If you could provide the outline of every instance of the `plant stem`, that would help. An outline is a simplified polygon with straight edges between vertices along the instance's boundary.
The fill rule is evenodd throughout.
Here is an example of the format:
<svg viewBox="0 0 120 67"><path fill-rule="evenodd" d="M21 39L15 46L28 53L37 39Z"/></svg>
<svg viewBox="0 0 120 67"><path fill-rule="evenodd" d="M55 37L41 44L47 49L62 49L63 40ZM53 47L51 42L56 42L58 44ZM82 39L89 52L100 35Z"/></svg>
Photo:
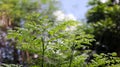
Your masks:
<svg viewBox="0 0 120 67"><path fill-rule="evenodd" d="M70 59L69 67L71 67L72 62L73 58L73 52L75 51L72 51Z"/></svg>
<svg viewBox="0 0 120 67"><path fill-rule="evenodd" d="M44 55L45 49L44 48L45 44L44 43L44 39L42 37L42 66L40 67L44 67Z"/></svg>
<svg viewBox="0 0 120 67"><path fill-rule="evenodd" d="M72 61L73 61L73 57L74 47L74 43L73 46L71 49L71 55L70 60L69 67L71 67Z"/></svg>

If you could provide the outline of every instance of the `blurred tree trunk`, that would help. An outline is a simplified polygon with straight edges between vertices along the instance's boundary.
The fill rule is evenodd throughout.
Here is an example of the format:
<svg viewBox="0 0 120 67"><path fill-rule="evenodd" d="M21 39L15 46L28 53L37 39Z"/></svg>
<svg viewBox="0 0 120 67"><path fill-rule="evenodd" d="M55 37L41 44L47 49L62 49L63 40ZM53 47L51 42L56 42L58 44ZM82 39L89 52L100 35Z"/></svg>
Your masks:
<svg viewBox="0 0 120 67"><path fill-rule="evenodd" d="M11 25L12 27L11 21L12 23L11 19L6 12L1 12L0 17L0 48L8 49L4 47L8 47L10 48L10 46L9 46L10 44L8 45L6 44L7 42L6 38L5 38L7 34L7 30L10 28L12 28ZM14 61L12 62L16 63L20 63L18 61L18 57L17 50L15 46L15 43L11 43L14 45L14 49L12 50L14 50L13 55ZM0 62L3 62L1 61L3 58L2 53L4 53L1 49L0 51Z"/></svg>

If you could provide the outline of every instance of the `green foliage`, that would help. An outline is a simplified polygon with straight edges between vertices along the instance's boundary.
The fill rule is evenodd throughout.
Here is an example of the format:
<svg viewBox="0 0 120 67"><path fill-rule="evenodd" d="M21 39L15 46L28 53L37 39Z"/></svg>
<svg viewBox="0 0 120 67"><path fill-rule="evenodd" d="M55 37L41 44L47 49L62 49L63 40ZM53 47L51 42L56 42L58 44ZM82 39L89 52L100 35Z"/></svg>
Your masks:
<svg viewBox="0 0 120 67"><path fill-rule="evenodd" d="M88 67L100 67L98 66L103 67L115 67L113 66L118 67L120 64L120 58L116 56L118 55L115 53L110 53L106 54L102 53L100 55L96 54L92 55L95 57L90 61L92 62L88 64Z"/></svg>
<svg viewBox="0 0 120 67"><path fill-rule="evenodd" d="M105 20L108 18L111 18L113 22L114 21L117 19L118 19L118 15L120 14L120 10L119 12L120 6L117 4L112 4L114 3L107 1L109 2L104 3L100 3L100 4L95 3L95 1L93 0L89 2L93 3L95 4L91 6L93 7L89 10L88 9L88 13L86 15L88 22L94 22L94 23L98 21ZM90 3L90 5L91 5L91 4ZM116 18L115 19L115 17L116 17Z"/></svg>
<svg viewBox="0 0 120 67"><path fill-rule="evenodd" d="M78 27L76 30L72 31L66 31L65 29L68 27L76 25L79 22L71 21L62 22L56 25L54 22L50 22L48 18L46 17L41 17L41 15L33 13L32 15L26 17L26 23L25 23L23 28L18 28L17 26L16 30L9 30L8 37L8 38L12 38L16 39L16 43L17 43L16 47L19 49L24 50L26 50L33 54L38 54L39 56L40 57L36 59L37 62L35 64L35 61L36 60L31 59L32 64L34 64L39 65L38 67L41 65L42 66L50 65L55 66L65 66L74 67L72 66L78 67L83 65L84 61L87 57L78 54L81 54L81 52L75 49L80 48L86 47L83 45L86 44L90 45L90 41L91 42L94 40L92 35L88 34L86 34L83 30ZM75 65L80 64L77 66ZM81 59L82 58L84 59ZM78 60L79 59L81 60Z"/></svg>
<svg viewBox="0 0 120 67"><path fill-rule="evenodd" d="M120 11L120 7L118 4L114 4L109 0L108 2L104 3L100 2L100 0L93 0L89 1L89 5L90 5L94 6L89 10L88 9L87 18L87 22L89 22L89 24L85 24L81 26L81 24L79 27L79 22L70 20L71 21L59 22L54 22L54 16L52 16L52 12L57 9L55 5L56 2L57 4L57 1L49 0L19 0L11 0L5 1L7 0L1 0L0 3L1 8L0 9L0 16L2 16L4 12L7 14L14 24L13 25L17 22L18 25L20 24L18 22L22 22L22 21L26 22L21 26L23 27L19 27L15 25L14 29L8 30L8 34L6 38L11 39L15 41L15 46L16 48L21 50L22 51L28 51L30 54L30 60L28 61L23 61L23 62L27 63L29 67L119 67L120 63L120 58L116 56L119 54L119 45L118 45L120 42L116 42L119 41L119 37L120 31L119 33L120 27L120 15L119 17ZM89 52L90 54L93 50L97 52L98 53L93 54L93 57L90 62L89 62L84 61L89 57ZM106 52L106 54L99 51L99 50L103 50L98 48L100 48L101 45L109 51L104 51L102 52ZM10 64L3 64L2 66L16 66L18 65ZM68 29L72 26L76 27L75 28L74 30L70 30ZM107 53L110 51L111 52L117 51L116 52L118 53ZM32 56L37 54L37 57ZM93 34L95 35L95 40L93 35ZM11 42L10 45L14 45Z"/></svg>
<svg viewBox="0 0 120 67"><path fill-rule="evenodd" d="M0 64L0 67L22 67L22 65L12 64Z"/></svg>
<svg viewBox="0 0 120 67"><path fill-rule="evenodd" d="M48 15L48 16L52 16L52 12L57 9L56 7L58 6L55 4L59 3L51 0L33 0L35 1L31 0L0 0L0 16L4 13L8 16L11 21L13 25L18 25L22 22L24 21L26 15L29 15L33 12L38 12L42 14L41 16ZM46 6L45 7L45 8L42 7Z"/></svg>
<svg viewBox="0 0 120 67"><path fill-rule="evenodd" d="M120 42L116 42L119 37L118 37L120 32L118 31L120 30L119 27L120 22L119 21L120 19L119 18L120 10L119 12L120 8L120 5L116 4L112 3L114 2L109 1L105 3L101 3L97 4L99 3L95 3L100 1L96 0L96 2L92 1L94 0L90 1L90 2L95 4L91 6L93 7L89 10L88 9L87 18L89 24L90 22L90 24L93 28L94 29L93 33L95 36L96 41L100 43L100 45L107 45L107 46L109 49L114 49L112 50L109 51L116 51L118 50L113 50L117 48L118 49L117 47L120 47L116 44ZM111 38L109 37L114 36ZM115 39L117 40L114 40Z"/></svg>
<svg viewBox="0 0 120 67"><path fill-rule="evenodd" d="M58 22L54 22L54 17L52 17L52 15L53 11L57 9L57 4L56 6L57 1L49 0L8 0L9 1L4 0L0 0L0 16L6 16L5 18L10 20L12 24L11 25L11 30L8 30L7 33L8 33L6 41L8 39L12 39L15 43L16 44L10 43L9 44L10 46L14 46L14 49L19 49L22 51L28 51L30 54L30 59L29 61L24 61L24 60L21 62L25 63L27 62L28 66L33 67L48 67L46 66L53 67L57 67L55 66L62 67L83 67L85 66L84 62L87 57L88 57L87 54L89 51L90 50L84 50L90 47L92 45L91 42L94 41L93 37L94 36L90 34L86 34L86 32L81 28L86 28L82 26L78 26L79 22L70 20L72 21ZM66 28L72 27L70 26L75 26L76 28L76 30L66 30ZM3 64L3 66L16 66L18 65L8 64ZM38 55L38 57L36 58L34 58L34 54ZM15 58L13 59L19 61L19 59L15 59ZM20 28L20 25L22 23L24 24L22 24ZM79 49L84 49L80 51ZM16 54L18 53L13 53ZM16 61L15 63L17 63ZM83 53L84 52L86 53Z"/></svg>
<svg viewBox="0 0 120 67"><path fill-rule="evenodd" d="M0 7L0 12L4 12L8 14L9 16L10 17L16 21L20 20L20 18L22 18L26 15L33 11L36 11L39 7L40 6L37 1L34 1L34 2L31 0L7 0L9 1L5 0L0 0L0 5L1 9Z"/></svg>
<svg viewBox="0 0 120 67"><path fill-rule="evenodd" d="M117 0L108 0L108 1L104 3L100 2L100 0L92 0L89 2L89 6L93 6L92 7L88 12L86 16L87 16L87 21L90 25L94 31L93 32L93 33L95 36L96 41L93 42L93 46L92 49L94 49L97 53L96 52L94 56L93 54L93 60L92 58L90 63L88 63L88 67L119 67L120 63L120 58L118 57L120 52L119 48L120 46L118 45L120 42L118 42L120 33L119 31L120 21L119 23L120 19L119 15L120 13L120 5L114 2ZM117 53L112 53L112 52L116 52Z"/></svg>

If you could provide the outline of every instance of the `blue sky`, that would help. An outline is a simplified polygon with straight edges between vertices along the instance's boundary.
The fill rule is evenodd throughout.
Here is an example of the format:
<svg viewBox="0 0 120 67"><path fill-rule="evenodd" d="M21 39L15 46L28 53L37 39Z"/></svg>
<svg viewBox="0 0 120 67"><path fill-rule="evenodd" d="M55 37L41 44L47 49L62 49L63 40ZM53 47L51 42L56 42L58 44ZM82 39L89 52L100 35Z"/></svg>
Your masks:
<svg viewBox="0 0 120 67"><path fill-rule="evenodd" d="M64 12L68 14L69 14L69 13L74 15L77 19L84 19L85 18L85 14L88 9L87 4L88 0L60 0L61 4L61 7Z"/></svg>

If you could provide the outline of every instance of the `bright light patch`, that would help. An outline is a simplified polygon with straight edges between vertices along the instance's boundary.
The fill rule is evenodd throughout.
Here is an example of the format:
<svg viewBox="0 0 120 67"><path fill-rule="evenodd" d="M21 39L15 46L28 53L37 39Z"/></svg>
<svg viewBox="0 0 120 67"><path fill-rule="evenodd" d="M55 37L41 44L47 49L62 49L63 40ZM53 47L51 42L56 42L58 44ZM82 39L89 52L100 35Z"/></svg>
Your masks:
<svg viewBox="0 0 120 67"><path fill-rule="evenodd" d="M105 3L109 0L99 0L103 3Z"/></svg>
<svg viewBox="0 0 120 67"><path fill-rule="evenodd" d="M56 17L56 21L67 21L72 20L76 21L77 20L73 14L66 14L59 10L54 12L53 11L53 15Z"/></svg>
<svg viewBox="0 0 120 67"><path fill-rule="evenodd" d="M74 15L73 14L69 14L65 16L65 20L72 20L76 21L76 19Z"/></svg>

